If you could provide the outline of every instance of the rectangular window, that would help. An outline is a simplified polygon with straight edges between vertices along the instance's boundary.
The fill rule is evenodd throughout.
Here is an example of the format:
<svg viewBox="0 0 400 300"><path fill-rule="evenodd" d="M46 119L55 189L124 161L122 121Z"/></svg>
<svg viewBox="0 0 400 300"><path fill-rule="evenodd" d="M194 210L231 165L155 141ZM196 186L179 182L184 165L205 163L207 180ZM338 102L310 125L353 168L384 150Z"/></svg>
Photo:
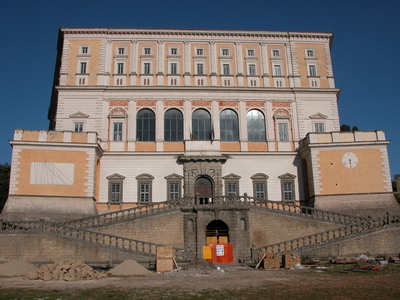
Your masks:
<svg viewBox="0 0 400 300"><path fill-rule="evenodd" d="M293 183L291 182L284 182L282 183L283 191L283 198L286 202L287 201L293 200Z"/></svg>
<svg viewBox="0 0 400 300"><path fill-rule="evenodd" d="M225 56L229 55L229 49L222 49L222 55Z"/></svg>
<svg viewBox="0 0 400 300"><path fill-rule="evenodd" d="M255 197L258 199L265 199L265 184L263 183L255 183Z"/></svg>
<svg viewBox="0 0 400 300"><path fill-rule="evenodd" d="M235 199L231 197L237 196L237 184L235 183L227 183L226 187L227 189L227 193L228 199L229 201L233 201Z"/></svg>
<svg viewBox="0 0 400 300"><path fill-rule="evenodd" d="M230 75L230 65L228 64L223 64L223 75Z"/></svg>
<svg viewBox="0 0 400 300"><path fill-rule="evenodd" d="M172 85L176 86L177 84L177 79L171 79L171 85Z"/></svg>
<svg viewBox="0 0 400 300"><path fill-rule="evenodd" d="M177 55L177 48L171 48L171 55Z"/></svg>
<svg viewBox="0 0 400 300"><path fill-rule="evenodd" d="M198 87L199 86L203 86L204 84L204 80L202 79L198 79L197 82Z"/></svg>
<svg viewBox="0 0 400 300"><path fill-rule="evenodd" d="M150 74L150 70L151 64L149 63L144 63L144 74Z"/></svg>
<svg viewBox="0 0 400 300"><path fill-rule="evenodd" d="M170 66L170 71L171 73L169 74L177 74L177 63L171 63Z"/></svg>
<svg viewBox="0 0 400 300"><path fill-rule="evenodd" d="M125 48L118 48L118 53L119 55L123 55L125 52Z"/></svg>
<svg viewBox="0 0 400 300"><path fill-rule="evenodd" d="M314 65L309 65L309 76L317 76L316 71L316 66Z"/></svg>
<svg viewBox="0 0 400 300"><path fill-rule="evenodd" d="M151 54L151 48L146 48L148 47L144 48L144 54L148 55Z"/></svg>
<svg viewBox="0 0 400 300"><path fill-rule="evenodd" d="M123 79L121 78L117 78L116 81L116 85L121 85L119 86L123 85Z"/></svg>
<svg viewBox="0 0 400 300"><path fill-rule="evenodd" d="M111 183L111 189L110 202L115 202L113 203L120 202L121 202L121 184L119 183Z"/></svg>
<svg viewBox="0 0 400 300"><path fill-rule="evenodd" d="M118 63L117 66L117 74L124 74L124 63Z"/></svg>
<svg viewBox="0 0 400 300"><path fill-rule="evenodd" d="M141 183L140 186L140 202L150 202L150 184L148 183Z"/></svg>
<svg viewBox="0 0 400 300"><path fill-rule="evenodd" d="M280 57L280 51L278 50L272 50L272 56L275 57Z"/></svg>
<svg viewBox="0 0 400 300"><path fill-rule="evenodd" d="M278 123L279 135L279 141L285 141L283 142L289 141L289 140L288 123Z"/></svg>
<svg viewBox="0 0 400 300"><path fill-rule="evenodd" d="M87 72L86 73L87 69L87 62L81 62L80 65L80 73L82 74L86 74Z"/></svg>
<svg viewBox="0 0 400 300"><path fill-rule="evenodd" d="M145 78L144 80L143 78L143 85L150 85L150 79L149 78Z"/></svg>
<svg viewBox="0 0 400 300"><path fill-rule="evenodd" d="M83 128L84 124L83 122L75 122L74 125L74 132L83 132Z"/></svg>
<svg viewBox="0 0 400 300"><path fill-rule="evenodd" d="M83 46L81 49L81 53L83 54L87 54L88 52L88 47L87 46Z"/></svg>
<svg viewBox="0 0 400 300"><path fill-rule="evenodd" d="M249 75L256 75L256 66L254 64L250 64L249 67Z"/></svg>
<svg viewBox="0 0 400 300"><path fill-rule="evenodd" d="M276 79L275 82L275 87L283 87L283 80L279 79Z"/></svg>
<svg viewBox="0 0 400 300"><path fill-rule="evenodd" d="M251 81L250 79L250 86L252 87L256 87L257 85L257 80L252 79Z"/></svg>
<svg viewBox="0 0 400 300"><path fill-rule="evenodd" d="M180 192L179 194L179 188L180 184L178 183L169 183L169 200L175 200L179 199Z"/></svg>
<svg viewBox="0 0 400 300"><path fill-rule="evenodd" d="M197 74L199 75L203 75L204 73L203 64L197 64Z"/></svg>
<svg viewBox="0 0 400 300"><path fill-rule="evenodd" d="M248 49L247 51L247 55L250 56L254 56L254 50L252 49Z"/></svg>
<svg viewBox="0 0 400 300"><path fill-rule="evenodd" d="M307 57L314 57L314 50L307 50Z"/></svg>
<svg viewBox="0 0 400 300"><path fill-rule="evenodd" d="M324 132L324 123L316 123L314 124L315 132Z"/></svg>
<svg viewBox="0 0 400 300"><path fill-rule="evenodd" d="M281 67L280 65L274 65L274 75L277 76L282 76Z"/></svg>
<svg viewBox="0 0 400 300"><path fill-rule="evenodd" d="M225 83L222 85L227 86L231 86L231 80L229 79L224 79L223 83Z"/></svg>
<svg viewBox="0 0 400 300"><path fill-rule="evenodd" d="M117 122L113 123L113 141L122 141L122 137L123 133L122 131L123 127L123 123L121 122Z"/></svg>
<svg viewBox="0 0 400 300"><path fill-rule="evenodd" d="M202 56L203 54L203 49L196 49L196 53L198 56Z"/></svg>
<svg viewBox="0 0 400 300"><path fill-rule="evenodd" d="M85 85L85 82L86 84L85 78L79 78L78 83L80 85Z"/></svg>

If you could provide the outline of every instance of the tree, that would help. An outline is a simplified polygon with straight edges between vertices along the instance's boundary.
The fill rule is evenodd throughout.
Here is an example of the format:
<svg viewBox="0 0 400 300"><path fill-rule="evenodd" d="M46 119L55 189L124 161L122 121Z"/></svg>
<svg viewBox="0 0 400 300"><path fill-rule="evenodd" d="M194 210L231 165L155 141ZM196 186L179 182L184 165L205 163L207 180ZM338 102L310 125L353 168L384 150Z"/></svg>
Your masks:
<svg viewBox="0 0 400 300"><path fill-rule="evenodd" d="M351 125L344 124L342 126L341 124L340 131L351 131L350 126Z"/></svg>
<svg viewBox="0 0 400 300"><path fill-rule="evenodd" d="M11 167L6 163L4 164L0 164L0 212L1 212L5 204L8 197L9 187L10 175L10 171Z"/></svg>

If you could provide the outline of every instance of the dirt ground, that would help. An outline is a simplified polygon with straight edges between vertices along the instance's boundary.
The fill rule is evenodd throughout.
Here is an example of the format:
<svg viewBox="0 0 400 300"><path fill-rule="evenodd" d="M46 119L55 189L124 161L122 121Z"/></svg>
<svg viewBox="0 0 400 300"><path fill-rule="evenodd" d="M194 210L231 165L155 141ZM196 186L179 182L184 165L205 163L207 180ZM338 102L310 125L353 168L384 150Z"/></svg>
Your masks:
<svg viewBox="0 0 400 300"><path fill-rule="evenodd" d="M86 296L78 297L79 293L88 290L101 291L112 291L117 292L106 299L146 299L146 294L154 296L158 295L158 299L283 299L334 299L400 299L400 266L388 266L387 268L375 271L362 272L342 271L350 266L336 266L323 269L311 268L307 270L265 270L236 265L237 266L220 266L220 270L182 270L149 276L119 277L110 277L98 280L76 281L69 282L63 281L52 281L30 280L18 277L10 278L0 278L0 295L5 292L26 290L39 292L50 291L61 293L69 293L73 291L76 299L101 299L106 297L100 296L99 292ZM144 291L134 296L127 296L130 291ZM74 299L66 296L57 299ZM124 291L124 295L120 293L117 297L118 291ZM18 298L22 299L40 299L38 298ZM0 299L12 299L4 297Z"/></svg>

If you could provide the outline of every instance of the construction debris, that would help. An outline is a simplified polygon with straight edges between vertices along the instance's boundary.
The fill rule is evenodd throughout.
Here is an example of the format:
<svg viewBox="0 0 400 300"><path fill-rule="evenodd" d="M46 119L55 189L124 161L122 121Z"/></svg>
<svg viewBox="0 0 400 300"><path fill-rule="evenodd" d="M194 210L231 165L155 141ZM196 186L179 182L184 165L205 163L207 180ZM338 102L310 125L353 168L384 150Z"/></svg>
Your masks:
<svg viewBox="0 0 400 300"><path fill-rule="evenodd" d="M57 261L52 264L42 266L35 271L28 272L27 279L33 280L56 281L69 281L90 280L101 279L107 277L107 274L103 272L93 270L90 266L86 265L83 261L79 260L60 260L62 261Z"/></svg>

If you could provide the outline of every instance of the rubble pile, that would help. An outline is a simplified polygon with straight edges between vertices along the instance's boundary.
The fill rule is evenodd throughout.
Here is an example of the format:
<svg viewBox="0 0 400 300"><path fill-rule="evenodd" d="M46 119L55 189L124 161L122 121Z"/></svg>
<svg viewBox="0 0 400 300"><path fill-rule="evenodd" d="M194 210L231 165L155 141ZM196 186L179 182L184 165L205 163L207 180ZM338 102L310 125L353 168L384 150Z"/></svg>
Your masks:
<svg viewBox="0 0 400 300"><path fill-rule="evenodd" d="M28 272L34 272L38 269L35 266L27 262L16 260L12 260L0 265L0 277L11 277L26 276Z"/></svg>
<svg viewBox="0 0 400 300"><path fill-rule="evenodd" d="M58 281L69 281L90 280L101 279L107 277L107 274L103 272L93 270L90 266L86 265L83 261L79 260L60 260L62 261L57 261L52 264L42 266L35 271L32 271L27 274L27 278L31 280Z"/></svg>

